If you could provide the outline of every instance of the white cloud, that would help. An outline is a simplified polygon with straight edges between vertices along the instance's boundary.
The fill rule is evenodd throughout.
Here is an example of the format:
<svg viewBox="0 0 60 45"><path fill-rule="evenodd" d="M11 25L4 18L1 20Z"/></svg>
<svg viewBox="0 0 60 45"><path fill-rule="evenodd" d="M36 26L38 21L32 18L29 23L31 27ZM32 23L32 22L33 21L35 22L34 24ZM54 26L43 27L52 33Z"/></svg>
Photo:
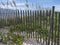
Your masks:
<svg viewBox="0 0 60 45"><path fill-rule="evenodd" d="M25 5L25 3L18 3L16 4L17 6L21 5Z"/></svg>
<svg viewBox="0 0 60 45"><path fill-rule="evenodd" d="M55 11L60 11L60 5L55 5Z"/></svg>

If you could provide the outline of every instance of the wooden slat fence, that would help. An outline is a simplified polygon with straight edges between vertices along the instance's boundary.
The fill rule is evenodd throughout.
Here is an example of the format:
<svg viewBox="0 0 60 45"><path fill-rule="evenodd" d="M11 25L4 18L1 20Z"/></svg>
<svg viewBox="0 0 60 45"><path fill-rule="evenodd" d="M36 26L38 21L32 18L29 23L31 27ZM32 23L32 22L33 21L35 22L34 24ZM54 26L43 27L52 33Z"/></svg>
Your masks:
<svg viewBox="0 0 60 45"><path fill-rule="evenodd" d="M36 38L36 40L38 43L42 43L44 45L60 45L60 13L56 12L55 11L55 7L53 5L52 7L49 11L49 9L45 9L44 11L44 9L38 10L20 10L20 13L19 10L17 11L16 16L20 18L21 20L21 24L24 24L24 28L25 27L22 32L22 33L19 33L22 34L23 33L24 35L25 33L23 32L27 32L26 33L26 35L24 36L28 36L25 38Z"/></svg>

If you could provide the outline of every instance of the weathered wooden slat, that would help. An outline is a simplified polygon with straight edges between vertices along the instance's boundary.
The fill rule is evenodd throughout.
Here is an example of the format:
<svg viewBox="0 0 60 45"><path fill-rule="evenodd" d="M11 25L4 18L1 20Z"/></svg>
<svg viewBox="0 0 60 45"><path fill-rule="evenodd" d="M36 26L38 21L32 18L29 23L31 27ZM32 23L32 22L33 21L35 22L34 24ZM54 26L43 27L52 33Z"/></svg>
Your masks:
<svg viewBox="0 0 60 45"><path fill-rule="evenodd" d="M57 45L60 45L60 14L59 12L58 23L58 36L57 39L58 37Z"/></svg>
<svg viewBox="0 0 60 45"><path fill-rule="evenodd" d="M53 23L54 19L54 11L55 7L53 5L52 10L52 12L50 18L50 32L49 33L52 33L52 41L51 45L53 45L53 27L54 21ZM50 34L49 35L50 38Z"/></svg>

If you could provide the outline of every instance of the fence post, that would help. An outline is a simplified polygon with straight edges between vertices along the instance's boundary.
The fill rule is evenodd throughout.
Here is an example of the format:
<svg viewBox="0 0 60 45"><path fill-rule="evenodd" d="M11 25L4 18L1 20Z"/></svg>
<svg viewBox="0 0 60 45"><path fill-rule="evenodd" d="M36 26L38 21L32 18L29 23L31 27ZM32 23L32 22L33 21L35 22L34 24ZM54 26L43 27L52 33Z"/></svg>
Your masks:
<svg viewBox="0 0 60 45"><path fill-rule="evenodd" d="M52 32L52 41L51 45L53 45L53 25L54 21L53 23L54 17L54 12L55 6L53 6L52 9L50 17L50 31L48 33L48 45L50 45L50 40L51 36L50 38L51 34Z"/></svg>
<svg viewBox="0 0 60 45"><path fill-rule="evenodd" d="M42 10L40 10L40 30L42 30L42 21L41 23L42 19ZM40 32L40 41L41 43L42 33L42 32Z"/></svg>
<svg viewBox="0 0 60 45"><path fill-rule="evenodd" d="M60 14L59 12L58 23L58 38L57 36L58 40L57 45L60 45L60 34L59 36L60 32L59 34L60 30Z"/></svg>

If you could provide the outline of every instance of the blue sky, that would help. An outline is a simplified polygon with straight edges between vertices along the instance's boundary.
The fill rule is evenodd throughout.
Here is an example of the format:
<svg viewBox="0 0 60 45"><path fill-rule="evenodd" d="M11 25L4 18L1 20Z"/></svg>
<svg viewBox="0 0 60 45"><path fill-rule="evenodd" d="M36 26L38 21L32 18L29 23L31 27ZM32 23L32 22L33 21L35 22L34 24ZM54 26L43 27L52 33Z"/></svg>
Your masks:
<svg viewBox="0 0 60 45"><path fill-rule="evenodd" d="M48 7L55 6L55 10L58 11L60 11L60 0L28 0L30 7L32 7L32 3L33 3L33 7L35 7L37 3L37 5L40 5L40 7ZM25 8L25 0L14 0L16 2L17 6L17 8L21 8L19 7ZM7 3L6 2L7 0L1 0L0 1L1 2ZM8 1L12 2L11 1L13 0L8 0ZM1 4L2 3L0 3L0 4Z"/></svg>

